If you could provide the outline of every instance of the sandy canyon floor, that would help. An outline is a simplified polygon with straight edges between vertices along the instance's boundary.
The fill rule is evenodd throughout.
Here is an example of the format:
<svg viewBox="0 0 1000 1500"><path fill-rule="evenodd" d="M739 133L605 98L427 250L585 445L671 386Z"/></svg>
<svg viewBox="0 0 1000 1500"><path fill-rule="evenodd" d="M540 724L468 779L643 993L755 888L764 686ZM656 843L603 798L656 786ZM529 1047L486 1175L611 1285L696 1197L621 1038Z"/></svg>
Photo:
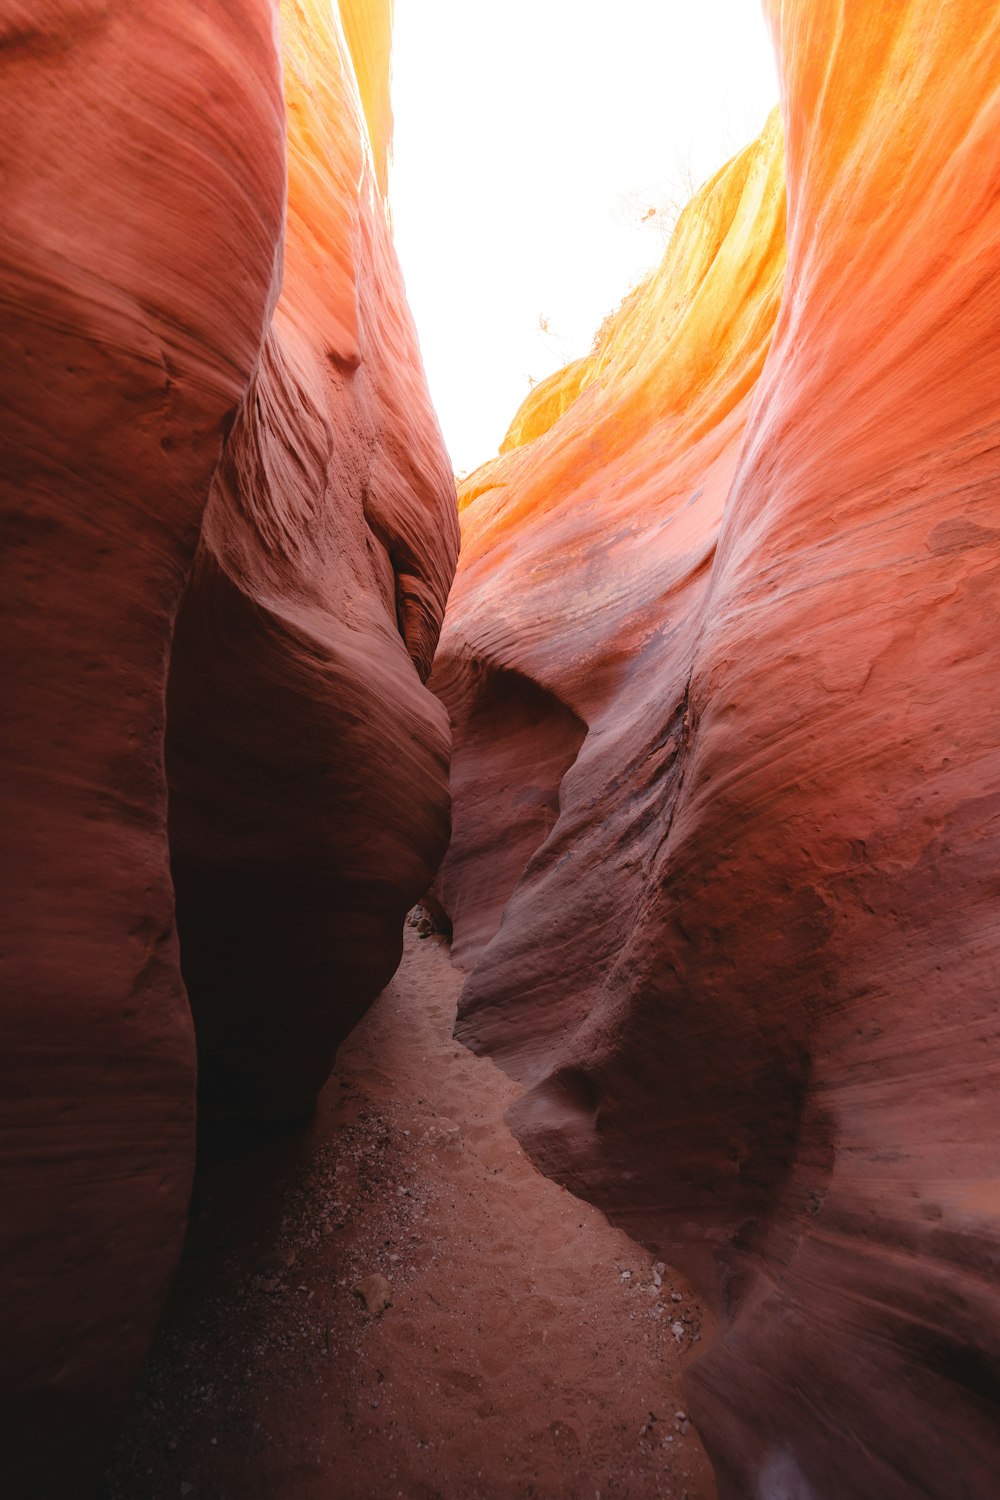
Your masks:
<svg viewBox="0 0 1000 1500"><path fill-rule="evenodd" d="M451 964L445 940L408 926L402 968L344 1047L311 1126L259 1151L202 1164L185 1257L156 1346L99 1496L106 1500L601 1500L712 1500L712 1472L685 1412L679 1373L708 1335L707 1314L684 1281L607 1223L603 1216L536 1172L502 1122L519 1089L492 1065L454 1042L451 1034L462 973Z"/></svg>

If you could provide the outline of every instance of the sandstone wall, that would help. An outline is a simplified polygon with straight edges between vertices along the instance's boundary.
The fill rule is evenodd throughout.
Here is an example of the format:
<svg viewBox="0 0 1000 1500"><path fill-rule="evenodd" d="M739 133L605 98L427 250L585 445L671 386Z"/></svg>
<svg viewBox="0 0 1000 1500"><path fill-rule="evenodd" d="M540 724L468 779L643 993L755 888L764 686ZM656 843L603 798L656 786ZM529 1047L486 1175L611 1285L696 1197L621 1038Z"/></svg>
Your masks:
<svg viewBox="0 0 1000 1500"><path fill-rule="evenodd" d="M691 1405L729 1500L783 1496L894 1500L992 1495L998 1463L997 1136L996 890L1000 715L996 690L1000 401L1000 22L994 4L769 3L782 74L788 190L787 269L781 294L780 169L773 130L693 200L661 269L623 315L603 370L558 410L519 423L530 440L469 478L462 493L465 552L438 673L459 726L491 673L517 674L585 724L586 735L542 789L557 813L499 899L464 995L459 1033L529 1085L511 1123L538 1163L693 1274L717 1304L722 1332L689 1375ZM529 757L520 749L495 800L476 787L475 736L461 729L456 747L455 841L443 889L466 852L505 847ZM457 922L481 923L479 887L463 874L453 899Z"/></svg>
<svg viewBox="0 0 1000 1500"><path fill-rule="evenodd" d="M286 130L276 8L263 0L153 0L139 8L106 0L0 5L4 186L0 487L4 490L4 891L2 1328L3 1492L50 1497L79 1490L102 1450L146 1348L180 1246L194 1153L195 1043L176 937L167 830L165 703L175 621L196 552L170 681L174 821L186 967L210 1025L211 1069L236 1111L302 1109L328 1066L337 1037L382 983L403 911L427 880L447 836L446 717L419 681L428 669L457 542L449 466L427 400L379 190L389 137L369 143L364 115L389 123L377 92L358 97L349 42L318 6L287 4L282 19L289 112L286 228ZM350 36L387 33L388 5L349 6ZM281 863L294 843L301 875L289 890ZM345 871L361 889L345 913ZM249 873L232 877L237 852Z"/></svg>
<svg viewBox="0 0 1000 1500"><path fill-rule="evenodd" d="M171 788L170 831L184 974L198 1030L203 1112L229 1117L287 1117L307 1110L332 1063L335 1048L400 961L403 914L431 882L448 840L448 723L440 703L421 685L430 668L457 551L453 479L430 403L358 105L353 68L322 2L288 2L282 15L288 135L288 229L283 294L211 491L193 574L178 622L169 686L167 756Z"/></svg>

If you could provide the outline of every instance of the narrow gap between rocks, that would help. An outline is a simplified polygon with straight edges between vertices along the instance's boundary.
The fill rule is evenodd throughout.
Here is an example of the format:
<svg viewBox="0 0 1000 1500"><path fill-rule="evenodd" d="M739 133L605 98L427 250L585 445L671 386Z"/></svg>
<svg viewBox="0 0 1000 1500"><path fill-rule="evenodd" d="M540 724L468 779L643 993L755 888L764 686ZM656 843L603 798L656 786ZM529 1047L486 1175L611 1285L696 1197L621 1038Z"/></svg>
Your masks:
<svg viewBox="0 0 1000 1500"><path fill-rule="evenodd" d="M519 1089L489 1061L475 1057L451 1037L462 973L451 964L447 943L418 907L408 921L403 962L394 979L344 1045L311 1124L257 1151L204 1160L199 1171L186 1252L150 1362L99 1494L101 1500L391 1500L586 1500L711 1499L712 1472L685 1412L680 1380L683 1365L708 1335L706 1311L688 1286L587 1205L536 1172L502 1121Z"/></svg>

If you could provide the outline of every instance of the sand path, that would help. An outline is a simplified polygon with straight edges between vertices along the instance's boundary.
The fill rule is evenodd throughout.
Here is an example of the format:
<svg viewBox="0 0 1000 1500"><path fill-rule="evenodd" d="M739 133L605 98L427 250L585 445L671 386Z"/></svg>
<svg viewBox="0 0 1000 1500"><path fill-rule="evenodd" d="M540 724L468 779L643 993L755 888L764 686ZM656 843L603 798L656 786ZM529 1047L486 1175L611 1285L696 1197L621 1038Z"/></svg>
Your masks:
<svg viewBox="0 0 1000 1500"><path fill-rule="evenodd" d="M707 1460L685 1418L678 1374L700 1339L705 1313L684 1282L671 1271L657 1275L650 1256L591 1209L536 1172L502 1123L503 1112L519 1091L492 1063L473 1057L450 1036L462 975L451 965L444 940L407 929L405 957L397 976L344 1046L312 1126L259 1152L206 1164L200 1173L185 1260L152 1358L101 1492L102 1500L524 1500L708 1500L715 1493ZM353 1289L371 1276L384 1276L392 1303L379 1314L367 1308Z"/></svg>

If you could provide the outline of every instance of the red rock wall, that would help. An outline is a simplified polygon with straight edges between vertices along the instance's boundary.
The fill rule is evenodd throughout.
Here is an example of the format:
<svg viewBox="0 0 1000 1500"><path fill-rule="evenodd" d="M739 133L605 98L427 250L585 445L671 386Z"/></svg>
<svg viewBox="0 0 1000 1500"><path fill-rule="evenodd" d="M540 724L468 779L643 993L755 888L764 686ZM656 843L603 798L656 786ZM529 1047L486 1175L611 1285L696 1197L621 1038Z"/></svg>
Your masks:
<svg viewBox="0 0 1000 1500"><path fill-rule="evenodd" d="M289 223L284 290L257 369L213 486L192 579L178 620L168 702L171 840L184 973L198 1029L202 1108L224 1116L290 1116L307 1110L331 1067L336 1046L396 969L405 911L429 885L448 841L448 724L442 706L425 688L457 552L453 479L422 378L419 354L359 120L352 132L354 75L321 4L287 4L283 32L289 124Z"/></svg>
<svg viewBox="0 0 1000 1500"><path fill-rule="evenodd" d="M427 400L353 87L347 46L327 28L306 45L309 11L288 6L284 38L290 102L288 225L284 244L286 133L275 8L264 0L151 2L142 7L69 1L0 8L4 174L0 485L4 493L4 905L0 1391L3 1493L49 1497L78 1491L101 1451L146 1348L180 1246L194 1151L195 1047L179 964L168 850L164 706L174 624L208 504L205 532L180 625L170 696L177 711L175 820L185 842L177 861L202 860L216 882L207 913L192 880L183 888L195 975L238 972L249 944L262 975L247 1001L262 1010L262 981L281 975L279 1003L298 1015L284 1025L274 1095L301 1108L350 1017L378 988L391 956L373 952L426 879L447 833L445 717L418 680L428 666L456 546L449 471ZM274 888L282 851L293 838L306 871L295 931ZM247 897L226 889L236 813L260 876ZM330 867L369 872L359 911L346 918ZM352 955L319 958L318 924L353 931ZM245 1077L243 1038L221 1029L240 1080Z"/></svg>
<svg viewBox="0 0 1000 1500"><path fill-rule="evenodd" d="M472 477L463 495L466 552L446 635L441 680L502 668L528 677L572 708L589 732L558 790L560 817L526 868L465 991L459 1033L528 1083L511 1121L537 1162L695 1275L721 1313L720 1337L689 1372L690 1405L716 1464L723 1496L885 1500L993 1496L1000 1467L998 1262L996 817L1000 808L1000 714L995 683L1000 463L1000 17L993 3L771 3L787 131L788 271L767 361L733 361L747 340L719 337L698 308L710 275L721 278L716 307L745 306L746 285L762 285L751 260L720 262L694 288L680 270L720 237L717 199L702 193L667 257L675 295L661 298L656 278L637 308L668 382L679 379L664 302L696 337L678 364L690 376L680 420L662 384L645 407L629 398L625 347L540 436ZM457 787L456 836L488 849L489 796Z"/></svg>
<svg viewBox="0 0 1000 1500"><path fill-rule="evenodd" d="M658 839L662 784L676 757L675 719L694 644L690 621L707 585L719 521L779 302L784 262L784 196L781 129L774 119L761 139L715 177L686 210L662 266L611 320L564 417L546 385L535 389L510 431L542 434L475 472L462 487L463 552L432 683L449 704L456 730L452 780L454 835L438 887L455 923L455 955L469 963L504 918L504 927L465 991L466 1034L529 1072L544 1068L544 1035L558 1036L588 1012L587 988L620 948L646 881L645 862ZM509 703L514 685L530 719L515 737ZM532 879L515 885L530 858ZM653 717L659 749L649 751ZM518 988L530 962L531 986Z"/></svg>

